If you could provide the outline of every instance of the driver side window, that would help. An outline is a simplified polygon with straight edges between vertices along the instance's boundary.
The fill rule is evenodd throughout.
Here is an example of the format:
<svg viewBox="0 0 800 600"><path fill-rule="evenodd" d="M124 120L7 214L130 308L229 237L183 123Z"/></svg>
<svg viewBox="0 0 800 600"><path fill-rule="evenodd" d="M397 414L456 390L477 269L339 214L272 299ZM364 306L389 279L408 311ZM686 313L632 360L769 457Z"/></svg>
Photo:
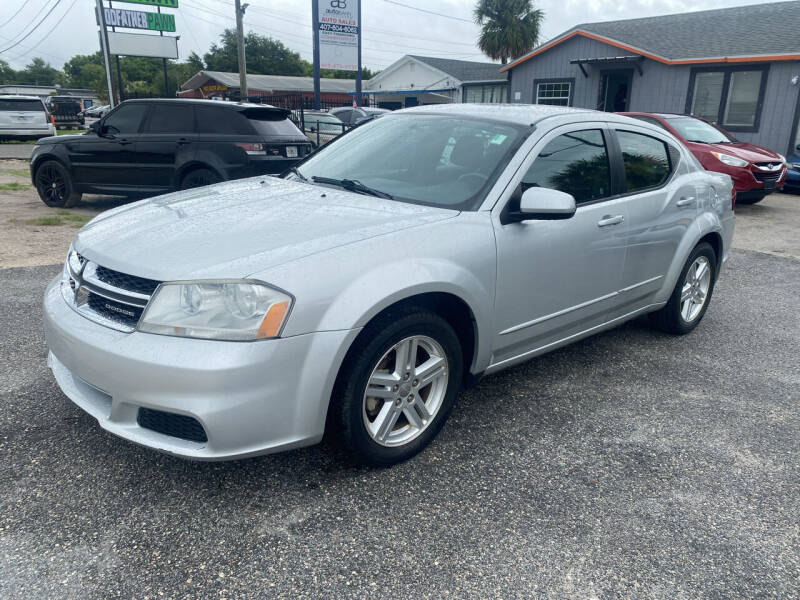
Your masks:
<svg viewBox="0 0 800 600"><path fill-rule="evenodd" d="M523 192L532 187L544 187L570 193L575 199L577 205L610 196L610 167L607 149L603 132L599 129L590 129L563 134L551 140L541 151L523 178L521 185Z"/></svg>
<svg viewBox="0 0 800 600"><path fill-rule="evenodd" d="M146 104L130 104L132 105L122 106L111 114L103 122L103 126L107 128L109 133L114 134L134 134L139 132L140 126L148 108Z"/></svg>

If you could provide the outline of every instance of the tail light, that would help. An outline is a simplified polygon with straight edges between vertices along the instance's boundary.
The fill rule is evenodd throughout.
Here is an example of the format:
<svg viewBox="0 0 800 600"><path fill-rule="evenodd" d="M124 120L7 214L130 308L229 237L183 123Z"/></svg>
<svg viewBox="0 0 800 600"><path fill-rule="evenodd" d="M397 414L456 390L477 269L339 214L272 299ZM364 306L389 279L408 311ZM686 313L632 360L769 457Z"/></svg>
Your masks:
<svg viewBox="0 0 800 600"><path fill-rule="evenodd" d="M55 127L55 120L53 115L49 113L47 115L51 124Z"/></svg>
<svg viewBox="0 0 800 600"><path fill-rule="evenodd" d="M266 153L263 144L259 143L235 143L236 146L242 149L249 155L265 155Z"/></svg>

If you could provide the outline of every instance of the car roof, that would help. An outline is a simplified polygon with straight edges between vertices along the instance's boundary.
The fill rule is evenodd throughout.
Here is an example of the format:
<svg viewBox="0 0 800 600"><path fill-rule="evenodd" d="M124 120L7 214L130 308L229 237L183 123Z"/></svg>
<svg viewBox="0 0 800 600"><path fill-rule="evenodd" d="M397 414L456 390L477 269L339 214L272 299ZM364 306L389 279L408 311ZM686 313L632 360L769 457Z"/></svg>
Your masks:
<svg viewBox="0 0 800 600"><path fill-rule="evenodd" d="M403 109L392 113L449 115L456 117L477 118L485 118L493 121L506 122L510 124L529 126L548 118L560 117L566 121L592 121L629 122L629 118L612 113L580 108L545 105L519 104L454 104L427 105Z"/></svg>
<svg viewBox="0 0 800 600"><path fill-rule="evenodd" d="M37 96L25 95L17 95L11 94L9 95L0 95L0 100L20 99L27 100L37 100L41 101L41 98Z"/></svg>
<svg viewBox="0 0 800 600"><path fill-rule="evenodd" d="M177 103L184 104L191 104L205 106L220 106L232 110L240 110L258 109L262 108L275 110L277 108L268 104L260 104L244 102L236 102L218 101L207 99L181 98L145 98L143 99L134 99L126 100L124 104L142 103L157 104L173 104Z"/></svg>

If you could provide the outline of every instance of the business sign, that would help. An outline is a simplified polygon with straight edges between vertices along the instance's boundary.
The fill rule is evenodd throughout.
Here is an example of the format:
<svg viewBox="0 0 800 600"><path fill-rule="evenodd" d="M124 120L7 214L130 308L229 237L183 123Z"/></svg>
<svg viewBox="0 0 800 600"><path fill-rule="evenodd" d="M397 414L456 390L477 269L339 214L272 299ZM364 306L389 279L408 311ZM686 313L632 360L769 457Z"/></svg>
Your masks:
<svg viewBox="0 0 800 600"><path fill-rule="evenodd" d="M104 13L105 21L107 26L130 28L159 31L175 32L175 16L171 14L151 12L136 11L111 8L104 8Z"/></svg>
<svg viewBox="0 0 800 600"><path fill-rule="evenodd" d="M358 71L359 10L359 0L319 0L318 24L320 63L320 68L353 71Z"/></svg>
<svg viewBox="0 0 800 600"><path fill-rule="evenodd" d="M178 59L177 41L176 37L115 32L108 31L107 35L110 54L129 56L154 57Z"/></svg>
<svg viewBox="0 0 800 600"><path fill-rule="evenodd" d="M114 1L122 2L147 5L152 6L156 6L168 8L178 8L178 0L116 0Z"/></svg>

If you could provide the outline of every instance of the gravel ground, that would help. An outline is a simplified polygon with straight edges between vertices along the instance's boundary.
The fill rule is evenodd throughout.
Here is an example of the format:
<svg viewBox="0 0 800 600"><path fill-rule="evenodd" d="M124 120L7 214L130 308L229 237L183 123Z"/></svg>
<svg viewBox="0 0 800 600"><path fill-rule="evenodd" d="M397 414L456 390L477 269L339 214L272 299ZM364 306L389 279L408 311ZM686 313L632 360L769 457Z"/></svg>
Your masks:
<svg viewBox="0 0 800 600"><path fill-rule="evenodd" d="M461 397L447 426L429 449L413 460L385 471L355 468L324 446L232 463L191 463L154 453L108 435L60 393L46 367L39 304L45 283L59 268L45 267L0 270L0 454L0 598L556 598L799 598L800 592L800 371L798 367L800 261L736 251L717 287L710 310L696 332L682 338L656 333L642 319L489 378Z"/></svg>

